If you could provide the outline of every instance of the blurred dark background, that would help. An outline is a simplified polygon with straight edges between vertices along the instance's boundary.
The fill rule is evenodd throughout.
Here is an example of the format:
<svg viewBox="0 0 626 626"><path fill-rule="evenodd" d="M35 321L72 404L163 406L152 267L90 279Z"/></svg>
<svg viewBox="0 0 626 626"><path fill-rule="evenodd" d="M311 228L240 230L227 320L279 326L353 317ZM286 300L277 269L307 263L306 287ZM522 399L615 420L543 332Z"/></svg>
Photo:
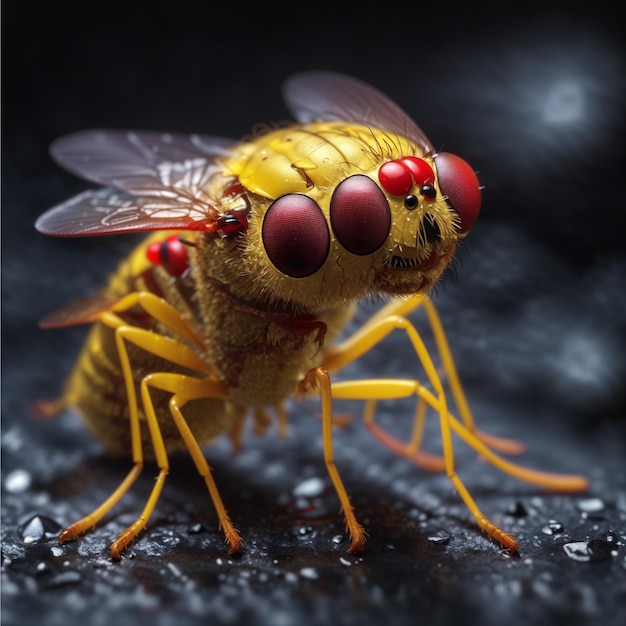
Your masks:
<svg viewBox="0 0 626 626"><path fill-rule="evenodd" d="M625 531L626 272L624 178L625 62L622 18L615 3L457 4L440 3L224 4L205 2L36 2L7 0L2 5L2 462L3 620L8 624L188 623L322 624L414 623L416 615L434 625L460 618L463 623L620 623L626 602ZM83 128L137 128L241 137L259 123L289 119L279 88L285 76L304 69L331 69L370 81L409 112L436 145L467 158L485 186L483 213L436 298L481 428L527 441L529 451L523 462L540 468L588 474L594 485L587 496L547 496L481 465L459 448L460 472L488 514L519 535L520 557L507 559L473 527L445 477L427 476L380 449L358 422L337 434L337 462L371 537L363 556L347 556L336 502L323 467L318 422L296 405L288 441L250 438L245 451L232 462L226 444L209 453L231 513L249 541L243 556L227 560L202 484L185 458L177 460L150 530L121 564L110 563L105 547L141 507L152 469L146 471L136 496L129 494L120 513L83 541L58 548L53 538L26 545L22 524L39 514L63 526L95 506L127 471L125 462L110 463L75 418L68 414L53 422L38 422L28 409L36 399L56 396L84 336L84 329L44 332L36 326L42 315L74 298L95 292L137 239L129 236L68 241L46 238L33 230L37 215L87 186L58 168L47 155L48 145L59 135ZM360 364L353 375L387 376L406 371L411 356L402 337L393 337ZM300 507L297 486L319 477L324 486L311 511ZM562 546L577 540L585 544L588 558L573 560ZM381 416L391 424L399 422L392 407ZM435 451L439 444L435 423L428 442ZM562 524L562 531L546 532L551 520Z"/></svg>

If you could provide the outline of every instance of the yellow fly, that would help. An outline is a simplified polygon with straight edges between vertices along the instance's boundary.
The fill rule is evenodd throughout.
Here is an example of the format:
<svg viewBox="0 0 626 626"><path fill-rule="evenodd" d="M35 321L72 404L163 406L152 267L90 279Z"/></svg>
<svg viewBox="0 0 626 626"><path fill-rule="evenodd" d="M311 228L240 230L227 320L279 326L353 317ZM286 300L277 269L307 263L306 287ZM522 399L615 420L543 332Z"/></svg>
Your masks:
<svg viewBox="0 0 626 626"><path fill-rule="evenodd" d="M54 158L69 171L106 187L85 192L46 212L37 222L39 232L57 236L86 236L138 231L173 231L168 235L153 232L119 267L100 297L79 301L43 319L42 326L49 328L94 323L60 401L41 405L49 413L74 406L109 450L132 453L133 467L117 489L98 508L63 531L60 542L79 537L104 517L139 477L146 458L154 458L160 472L142 513L110 546L116 559L145 527L155 507L169 470L168 452L186 446L209 491L231 553L240 550L242 541L225 508L200 446L225 433L238 445L243 421L250 412L260 421L270 407L284 420L283 402L293 393L316 390L321 394L324 459L342 508L354 553L362 548L365 538L333 459L333 399L365 400L364 420L369 430L385 445L427 469L445 471L481 529L508 549L516 550L517 542L485 517L455 471L452 432L505 473L549 489L578 492L588 485L584 477L548 474L514 465L492 451L520 453L522 444L481 433L475 427L439 318L427 295L453 257L459 240L466 235L480 211L481 193L476 174L465 161L447 152L438 153L407 114L375 89L356 80L331 73L304 73L288 79L284 98L298 122L239 143L215 137L127 131L86 131L60 139L51 147ZM422 366L425 378L361 380L331 383L331 375L362 356L396 329L404 332ZM416 400L413 434L408 442L398 441L375 422L376 401L410 397ZM353 314L356 300L375 295L391 296L388 303L348 339L334 342ZM437 368L408 315L422 307L434 336L450 393L448 398ZM421 434L428 407L439 416L444 451L441 457L420 450ZM454 401L458 418L449 409L449 398Z"/></svg>

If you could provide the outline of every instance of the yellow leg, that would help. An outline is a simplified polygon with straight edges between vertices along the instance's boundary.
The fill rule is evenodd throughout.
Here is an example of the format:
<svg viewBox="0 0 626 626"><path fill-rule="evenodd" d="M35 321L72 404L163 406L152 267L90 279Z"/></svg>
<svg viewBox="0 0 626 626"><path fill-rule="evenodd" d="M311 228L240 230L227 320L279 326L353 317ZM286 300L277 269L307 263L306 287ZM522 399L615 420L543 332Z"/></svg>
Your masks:
<svg viewBox="0 0 626 626"><path fill-rule="evenodd" d="M139 415L131 365L124 342L122 321L113 314L107 313L102 316L104 322L116 329L115 336L116 345L126 387L128 402L132 457L134 464L127 476L104 502L88 515L68 526L60 535L59 539L60 543L77 538L92 528L114 507L130 488L142 471L143 465L143 452L141 439Z"/></svg>
<svg viewBox="0 0 626 626"><path fill-rule="evenodd" d="M115 313L108 311L101 314L101 322L115 330L115 341L127 393L132 454L134 464L128 475L105 501L91 513L71 525L61 533L59 540L63 542L77 537L96 525L117 503L130 488L143 469L143 452L140 428L139 412L132 367L126 346L126 341L132 343L152 354L176 364L207 374L211 374L211 368L188 346L174 339L143 329L128 325ZM119 559L123 550L133 541L145 526L157 502L168 471L169 465L158 422L147 394L144 399L144 410L158 466L160 471L149 499L140 517L120 535L110 548L113 558ZM156 297L143 298L146 294L137 293L130 296L117 303L114 307L127 308L134 305L148 303L148 313L158 313L173 325L177 325L176 331L183 335L183 326L169 310L168 305Z"/></svg>
<svg viewBox="0 0 626 626"><path fill-rule="evenodd" d="M333 426L332 411L332 395L329 374L322 368L315 368L309 372L301 386L316 389L319 385L322 399L322 423L324 458L328 473L332 481L341 504L341 509L344 515L347 530L351 539L351 545L348 551L354 553L361 551L366 539L366 534L362 526L358 523L348 495L335 465L333 448L332 431Z"/></svg>
<svg viewBox="0 0 626 626"><path fill-rule="evenodd" d="M477 430L475 426L475 422L460 380L443 327L435 307L430 298L424 298L423 305L426 313L440 354L448 382L461 418L468 430L476 434L478 438L492 447L502 452L510 454L520 454L524 452L525 448L524 444L515 440L497 437Z"/></svg>
<svg viewBox="0 0 626 626"><path fill-rule="evenodd" d="M410 397L415 394L430 404L439 405L440 420L444 455L445 469L448 476L481 530L487 533L488 537L497 541L506 548L513 551L519 546L513 537L500 529L484 515L461 480L456 474L454 466L454 457L450 426L450 416L445 405L445 397L439 393L439 401L418 382L399 380L380 380L352 381L335 383L332 388L333 397L344 399L369 399L374 395L387 399L396 399Z"/></svg>
<svg viewBox="0 0 626 626"><path fill-rule="evenodd" d="M224 532L231 554L239 551L242 545L240 534L233 525L227 513L208 464L195 437L191 431L182 413L181 409L188 401L201 398L228 398L228 389L224 382L207 379L198 379L180 374L166 373L155 373L147 376L143 379L141 386L142 396L147 413L150 405L150 412L154 414L149 394L149 388L154 388L169 392L174 394L169 402L170 413L189 452L199 473L204 479L216 510L219 521L219 526Z"/></svg>
<svg viewBox="0 0 626 626"><path fill-rule="evenodd" d="M397 327L389 322L395 319L404 318L421 306L424 307L452 393L461 418L468 429L473 432L483 441L495 449L510 454L521 454L525 448L523 444L515 440L498 437L476 430L473 417L459 378L441 321L431 300L425 294L418 294L409 298L393 300L372 316L368 321L349 338L333 347L321 365L331 372L339 370L360 357ZM377 427L377 439L383 431ZM387 432L382 436L391 444L392 438L387 440Z"/></svg>
<svg viewBox="0 0 626 626"><path fill-rule="evenodd" d="M104 324L116 329L116 336L137 346L149 353L184 367L212 375L212 368L189 347L185 344L177 340L167 336L128 324L115 314L108 312L103 314L101 320Z"/></svg>
<svg viewBox="0 0 626 626"><path fill-rule="evenodd" d="M123 552L136 538L145 528L149 519L160 496L165 479L168 473L168 468L161 468L158 475L148 500L141 514L136 521L124 530L111 545L109 549L112 558L116 560L120 560Z"/></svg>
<svg viewBox="0 0 626 626"><path fill-rule="evenodd" d="M141 391L145 417L148 425L156 459L160 472L152 492L140 517L120 535L110 548L113 558L120 558L122 552L138 535L145 527L156 505L166 476L169 470L169 464L158 421L149 393L148 385L175 393L186 391L188 397L183 403L192 398L226 398L229 393L224 382L208 379L196 379L183 374L150 374L141 381ZM189 347L175 340L143 329L125 325L117 325L115 336L128 394L131 413L137 412L137 407L132 372L125 342L130 342L150 353L182 366L200 371L210 369ZM207 464L177 405L177 395L170 402L170 412L181 434L200 473L204 477L217 510L221 525L233 551L239 550L240 542L238 534L228 519ZM123 321L112 313L108 313L103 316L103 322L114 326ZM142 454L138 419L131 419L131 425L136 423L137 433L132 442L137 441L138 449L134 454Z"/></svg>
<svg viewBox="0 0 626 626"><path fill-rule="evenodd" d="M159 321L193 345L202 349L205 345L201 334L197 328L189 322L171 305L166 301L150 292L134 292L125 296L110 307L109 311L115 313L119 313L130 309L135 306L139 306L145 310L150 316Z"/></svg>
<svg viewBox="0 0 626 626"><path fill-rule="evenodd" d="M580 492L588 488L590 482L585 477L574 475L564 475L539 471L517 465L500 457L486 446L478 437L446 410L445 415L441 408L446 406L431 392L417 382L405 380L376 380L370 380L337 382L332 385L332 396L337 399L364 399L369 401L373 398L392 399L407 398L414 394L440 413L442 428L442 436L447 473L460 495L481 529L487 533L489 537L496 540L509 549L515 550L518 544L512 537L497 527L484 516L462 482L456 475L454 469L451 432L452 430L471 447L500 470L526 482L538 485L549 490L565 492Z"/></svg>
<svg viewBox="0 0 626 626"><path fill-rule="evenodd" d="M146 384L147 376L142 381L140 386L145 418L149 431L159 472L153 488L142 512L135 522L125 529L113 543L110 547L110 552L112 557L119 560L124 549L133 542L142 530L144 530L160 496L165 479L169 471L169 463L158 420ZM127 335L128 327L119 327L115 336L122 341ZM147 333L138 328L131 330ZM139 446L141 455L141 441L138 441ZM124 348L124 355L128 358Z"/></svg>
<svg viewBox="0 0 626 626"><path fill-rule="evenodd" d="M342 369L362 356L394 330L395 326L388 324L389 320L400 319L399 313L409 313L420 306L427 297L423 295L416 295L409 299L395 300L390 302L375 314L360 328L351 336L342 342L332 347L320 366L330 372ZM429 471L444 471L445 465L441 458L418 450L420 441L415 435L423 426L422 408L419 403L416 411L413 431L414 437L411 443L405 444L380 427L374 420L376 400L382 399L373 396L366 405L363 417L365 425L370 433L384 445L395 453L410 459L419 466Z"/></svg>
<svg viewBox="0 0 626 626"><path fill-rule="evenodd" d="M153 355L158 356L175 364L207 374L211 369L200 357L187 346L174 339L140 328L127 325L123 320L113 313L108 312L103 314L101 319L102 323L115 329L115 340L126 389L128 402L131 429L132 453L135 460L143 458L139 428L138 408L133 373L125 342L129 341Z"/></svg>
<svg viewBox="0 0 626 626"><path fill-rule="evenodd" d="M59 537L59 542L62 544L69 540L74 540L89 530L93 529L97 524L117 503L121 498L130 488L142 471L143 465L141 461L135 463L126 477L108 498L90 514L75 522L62 531Z"/></svg>
<svg viewBox="0 0 626 626"><path fill-rule="evenodd" d="M461 423L449 413L445 394L436 369L425 345L414 327L406 318L395 314L377 316L333 352L324 363L336 368L341 367L365 353L396 329L405 331L433 389L429 391L417 381L407 380L374 380L335 383L332 388L333 398L360 399L371 401L415 396L439 413L445 471L481 529L506 547L513 550L517 549L517 542L487 519L480 510L463 483L455 473L452 434L453 430L478 452L500 469L518 478L552 489L578 491L587 487L587 480L581 477L556 475L523 468L503 460L485 445L485 438L474 428L474 422L464 397L441 325L432 306L423 296L413 302L424 305L431 319L431 324L443 362L459 407L466 412ZM421 412L418 405L412 441L406 446L396 446L403 455L419 445ZM486 438L489 443L501 444L506 451L511 451L508 440ZM373 418L366 413L366 422L373 422ZM371 403L368 411L374 411ZM395 444L388 444L393 449Z"/></svg>
<svg viewBox="0 0 626 626"><path fill-rule="evenodd" d="M530 469L513 463L501 457L488 448L486 444L453 416L449 413L449 421L451 429L468 445L485 458L496 467L502 471L522 481L537 485L549 491L568 492L579 492L584 491L589 487L590 481L585 477L577 475L559 474ZM425 389L419 392L431 406L437 406L437 401L433 394Z"/></svg>
<svg viewBox="0 0 626 626"><path fill-rule="evenodd" d="M444 398L442 386L427 349L413 325L404 317L390 312L394 310L409 311L427 301L426 296L417 296L407 301L399 301L390 303L353 335L332 351L322 365L331 369L339 369L366 353L395 330L404 330L408 335L428 378ZM374 422L374 405L367 406L364 416L366 427L382 443L396 453L410 459L419 466L429 471L444 471L446 466L445 459L419 450L426 408L423 400L418 398L411 441L407 445L400 442ZM375 393L367 399L373 401L383 399Z"/></svg>

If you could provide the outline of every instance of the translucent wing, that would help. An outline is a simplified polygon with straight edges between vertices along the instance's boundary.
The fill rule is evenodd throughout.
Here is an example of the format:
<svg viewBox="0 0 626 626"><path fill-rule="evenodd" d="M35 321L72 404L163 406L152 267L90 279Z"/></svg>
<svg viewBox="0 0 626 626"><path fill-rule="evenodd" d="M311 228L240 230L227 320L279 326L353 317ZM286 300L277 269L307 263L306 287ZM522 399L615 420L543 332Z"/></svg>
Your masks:
<svg viewBox="0 0 626 626"><path fill-rule="evenodd" d="M194 186L201 178L202 164L210 163L215 157L227 155L234 142L226 139L193 135L181 135L153 132L88 130L57 139L51 146L51 155L63 167L78 176L100 184L122 190L134 195L161 195L163 191L170 189L195 192Z"/></svg>
<svg viewBox="0 0 626 626"><path fill-rule="evenodd" d="M51 154L58 163L71 172L85 179L114 188L86 192L55 207L40 217L35 226L44 234L71 236L169 228L201 229L212 223L217 213L207 192L209 179L219 170L214 162L216 157L227 155L233 144L231 140L197 135L176 135L154 132L93 130L76 133L57 140L51 147Z"/></svg>
<svg viewBox="0 0 626 626"><path fill-rule="evenodd" d="M407 138L423 149L424 153L433 152L432 145L423 132L408 115L405 111L379 91L371 86L356 79L335 73L327 72L303 72L290 77L283 86L284 99L292 113L299 122L305 124L313 121L330 120L340 120L361 124L386 130Z"/></svg>
<svg viewBox="0 0 626 626"><path fill-rule="evenodd" d="M76 236L103 235L121 232L150 231L165 229L209 230L214 221L216 210L210 205L197 200L181 202L181 198L169 198L157 195L138 197L110 188L102 188L97 190L88 190L54 207L39 217L35 225L38 231L48 235L61 236Z"/></svg>

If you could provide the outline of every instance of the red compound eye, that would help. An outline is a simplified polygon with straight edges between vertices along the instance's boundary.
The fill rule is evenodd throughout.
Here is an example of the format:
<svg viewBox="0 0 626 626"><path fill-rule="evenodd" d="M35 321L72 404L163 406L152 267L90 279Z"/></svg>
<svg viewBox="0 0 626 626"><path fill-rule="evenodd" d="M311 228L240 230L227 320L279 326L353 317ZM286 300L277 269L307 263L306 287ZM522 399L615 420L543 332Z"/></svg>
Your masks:
<svg viewBox="0 0 626 626"><path fill-rule="evenodd" d="M149 261L156 265L162 265L171 276L178 277L182 276L188 268L188 262L187 251L184 245L177 236L171 236L164 240L151 243L147 248L146 253Z"/></svg>
<svg viewBox="0 0 626 626"><path fill-rule="evenodd" d="M414 185L421 186L425 184L432 184L435 178L433 171L429 164L425 161L417 157L403 157L403 158L386 162L380 167L378 175L380 183L385 190L391 194L397 196L407 195Z"/></svg>
<svg viewBox="0 0 626 626"><path fill-rule="evenodd" d="M461 221L460 232L465 234L472 227L478 216L481 204L481 192L478 179L474 171L468 163L459 157L450 153L441 152L435 156L435 165L437 170L440 189L446 198L448 203L459 216Z"/></svg>
<svg viewBox="0 0 626 626"><path fill-rule="evenodd" d="M262 230L262 240L269 259L277 269L288 276L299 278L310 276L322 266L328 255L330 247L330 236L325 216L317 204L306 195L293 193L283 196L273 202L265 215Z"/></svg>
<svg viewBox="0 0 626 626"><path fill-rule="evenodd" d="M330 205L330 214L333 230L342 246L348 251L357 255L365 255L373 253L384 243L390 233L391 217L389 206L386 197L378 185L370 177L363 175L353 175L340 183L334 191Z"/></svg>

